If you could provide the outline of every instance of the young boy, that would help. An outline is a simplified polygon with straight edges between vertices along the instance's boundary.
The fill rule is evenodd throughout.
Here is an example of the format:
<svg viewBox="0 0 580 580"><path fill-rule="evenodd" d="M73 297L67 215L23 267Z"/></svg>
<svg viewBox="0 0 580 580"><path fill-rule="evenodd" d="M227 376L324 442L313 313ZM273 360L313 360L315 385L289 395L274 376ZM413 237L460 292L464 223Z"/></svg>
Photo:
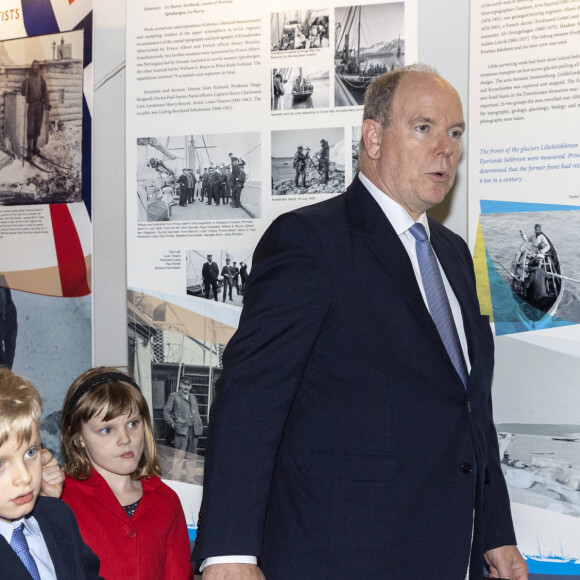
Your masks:
<svg viewBox="0 0 580 580"><path fill-rule="evenodd" d="M51 497L40 497L42 478L41 442L39 425L42 409L39 393L29 381L15 374L7 368L0 368L0 557L2 577L17 580L89 580L99 578L99 560L88 546L83 543L74 515L65 503Z"/></svg>

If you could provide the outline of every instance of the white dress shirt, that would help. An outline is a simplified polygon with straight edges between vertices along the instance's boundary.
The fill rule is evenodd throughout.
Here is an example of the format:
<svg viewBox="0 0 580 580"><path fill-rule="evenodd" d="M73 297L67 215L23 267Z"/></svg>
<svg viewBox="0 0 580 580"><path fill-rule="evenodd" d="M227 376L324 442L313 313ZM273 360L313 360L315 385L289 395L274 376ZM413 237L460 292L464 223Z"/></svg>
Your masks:
<svg viewBox="0 0 580 580"><path fill-rule="evenodd" d="M379 205L393 227L408 254L424 301L427 308L428 306L416 254L415 239L408 229L416 223L403 207L379 189L363 174L359 173L360 180ZM468 353L467 344L460 305L438 260L439 267L442 277L446 293L450 303L452 313L467 367L468 374L471 369ZM211 557L203 561L200 570L211 564L226 563L240 563L257 564L257 557L251 556L233 556ZM417 221L424 225L429 237L430 234L427 217L424 212Z"/></svg>
<svg viewBox="0 0 580 580"><path fill-rule="evenodd" d="M10 544L12 537L13 530L21 524L19 523L24 523L23 532L29 547L29 550L35 561L40 575L41 580L57 580L56 573L45 541L37 521L32 515L21 519L8 522L0 519L0 533L6 540Z"/></svg>

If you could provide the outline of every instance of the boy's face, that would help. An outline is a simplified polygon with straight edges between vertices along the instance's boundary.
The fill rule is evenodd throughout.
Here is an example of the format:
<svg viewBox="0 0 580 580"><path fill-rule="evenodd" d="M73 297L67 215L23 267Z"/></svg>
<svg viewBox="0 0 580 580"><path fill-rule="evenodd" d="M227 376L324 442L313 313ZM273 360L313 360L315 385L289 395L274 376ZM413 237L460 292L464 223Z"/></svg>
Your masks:
<svg viewBox="0 0 580 580"><path fill-rule="evenodd" d="M18 443L16 437L10 437L0 448L0 519L7 522L18 519L30 513L34 506L40 491L42 479L41 448L41 438L37 424L33 430L31 440Z"/></svg>

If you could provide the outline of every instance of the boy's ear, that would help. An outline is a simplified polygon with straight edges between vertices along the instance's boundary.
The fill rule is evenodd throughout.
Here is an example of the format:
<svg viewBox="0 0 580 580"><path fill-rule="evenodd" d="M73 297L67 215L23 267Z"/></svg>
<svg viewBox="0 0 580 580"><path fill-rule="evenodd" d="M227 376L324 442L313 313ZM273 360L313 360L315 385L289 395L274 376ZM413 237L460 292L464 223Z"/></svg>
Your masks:
<svg viewBox="0 0 580 580"><path fill-rule="evenodd" d="M77 440L79 445L83 448L85 448L85 444L83 439L81 435L79 435Z"/></svg>

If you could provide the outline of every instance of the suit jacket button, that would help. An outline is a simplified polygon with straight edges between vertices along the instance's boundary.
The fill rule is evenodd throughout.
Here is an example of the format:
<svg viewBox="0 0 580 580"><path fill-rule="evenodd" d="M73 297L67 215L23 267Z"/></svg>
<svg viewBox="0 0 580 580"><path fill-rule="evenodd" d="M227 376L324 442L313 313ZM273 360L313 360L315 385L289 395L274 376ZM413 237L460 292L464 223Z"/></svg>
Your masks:
<svg viewBox="0 0 580 580"><path fill-rule="evenodd" d="M131 529L127 531L127 536L131 538L135 538L137 534L136 533L134 530Z"/></svg>
<svg viewBox="0 0 580 580"><path fill-rule="evenodd" d="M469 463L465 463L460 466L461 473L466 474L466 475L471 473L472 471L472 465Z"/></svg>

